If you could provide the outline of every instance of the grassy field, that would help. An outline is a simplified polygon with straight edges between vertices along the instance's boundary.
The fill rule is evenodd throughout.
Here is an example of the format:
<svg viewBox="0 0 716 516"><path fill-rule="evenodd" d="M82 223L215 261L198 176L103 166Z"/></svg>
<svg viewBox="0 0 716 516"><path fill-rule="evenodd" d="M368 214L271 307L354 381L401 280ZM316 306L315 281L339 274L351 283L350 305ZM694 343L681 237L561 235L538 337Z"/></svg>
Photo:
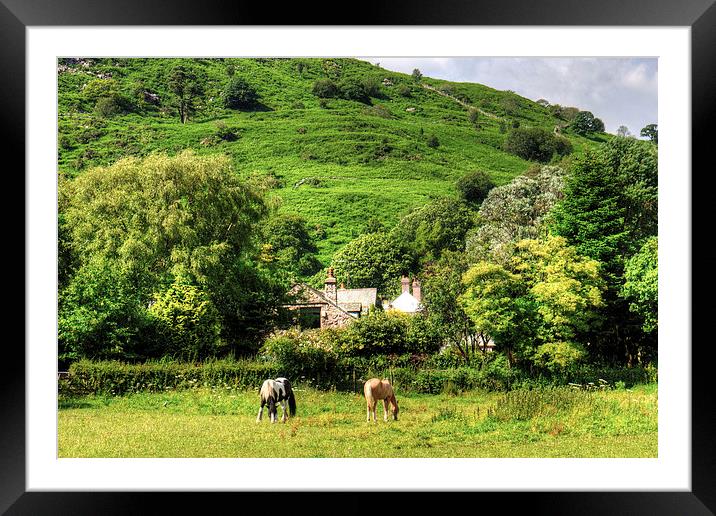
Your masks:
<svg viewBox="0 0 716 516"><path fill-rule="evenodd" d="M398 421L382 422L382 404L378 411L379 422L367 424L364 398L358 394L297 388L298 415L284 423L270 424L265 410L263 423L257 424L258 394L254 391L203 389L136 394L122 397L80 397L60 400L58 419L59 457L193 457L198 458L237 457L424 457L657 457L657 384L636 386L632 389L589 392L569 390L565 388L504 393L471 392L439 395L399 394L400 416Z"/></svg>

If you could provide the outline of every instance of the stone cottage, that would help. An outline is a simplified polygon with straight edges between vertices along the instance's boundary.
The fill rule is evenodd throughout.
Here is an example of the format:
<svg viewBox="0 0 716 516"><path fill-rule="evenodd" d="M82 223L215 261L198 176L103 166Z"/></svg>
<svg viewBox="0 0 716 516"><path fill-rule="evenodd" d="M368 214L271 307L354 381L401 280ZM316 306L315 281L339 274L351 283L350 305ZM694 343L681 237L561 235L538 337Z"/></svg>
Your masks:
<svg viewBox="0 0 716 516"><path fill-rule="evenodd" d="M317 290L303 283L297 284L292 288L289 294L295 299L294 303L284 307L296 312L299 325L304 328L323 328L344 326L356 319L367 314L371 306L376 305L377 295L377 288L346 289L342 284L338 288L333 268L329 268L323 291Z"/></svg>

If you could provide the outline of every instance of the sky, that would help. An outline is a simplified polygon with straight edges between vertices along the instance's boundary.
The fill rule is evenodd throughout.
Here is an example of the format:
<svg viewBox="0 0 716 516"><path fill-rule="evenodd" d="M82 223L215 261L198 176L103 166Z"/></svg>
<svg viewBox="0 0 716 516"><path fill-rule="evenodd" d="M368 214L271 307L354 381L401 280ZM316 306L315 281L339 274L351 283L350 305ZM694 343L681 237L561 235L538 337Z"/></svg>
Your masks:
<svg viewBox="0 0 716 516"><path fill-rule="evenodd" d="M410 74L416 67L425 76L457 82L470 82L483 84L499 90L511 90L522 96L532 100L545 99L552 104L576 107L584 111L590 111L604 122L606 131L615 134L619 126L625 125L634 136L639 137L640 130L648 124L657 123L657 58L612 58L578 57L574 58L504 57L412 58L393 58L367 57L362 59L375 63L386 69Z"/></svg>

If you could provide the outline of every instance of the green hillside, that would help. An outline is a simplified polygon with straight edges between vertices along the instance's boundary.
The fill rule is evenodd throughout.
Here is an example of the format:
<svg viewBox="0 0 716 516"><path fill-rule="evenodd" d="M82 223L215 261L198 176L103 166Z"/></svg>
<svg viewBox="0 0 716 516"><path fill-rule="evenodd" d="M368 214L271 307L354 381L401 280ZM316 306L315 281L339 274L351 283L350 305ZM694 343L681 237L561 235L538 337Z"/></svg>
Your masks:
<svg viewBox="0 0 716 516"><path fill-rule="evenodd" d="M301 214L318 233L318 257L325 266L338 249L358 234L369 219L378 218L389 228L411 209L439 196L455 196L455 181L469 171L485 170L499 186L525 171L531 163L502 150L507 131L518 122L521 127L539 127L550 131L566 121L553 117L548 108L510 92L500 91L478 84L454 83L424 77L419 83L409 75L392 72L357 59L162 59L62 59L58 67L58 169L71 177L95 165L108 165L125 156L144 156L157 151L173 154L190 147L200 154L223 153L230 157L238 174L269 187L279 211ZM171 71L177 64L189 64L199 71L205 90L189 123L181 124L168 83ZM320 99L311 92L315 81L321 78L371 80L380 87L368 103L334 98ZM250 110L225 109L221 94L232 75L244 78L258 92L259 104ZM95 104L104 87L124 101L121 112L99 114ZM564 131L576 154L608 137L602 133L589 139ZM468 117L470 106L478 113L476 125ZM220 133L236 135L236 139L221 139Z"/></svg>

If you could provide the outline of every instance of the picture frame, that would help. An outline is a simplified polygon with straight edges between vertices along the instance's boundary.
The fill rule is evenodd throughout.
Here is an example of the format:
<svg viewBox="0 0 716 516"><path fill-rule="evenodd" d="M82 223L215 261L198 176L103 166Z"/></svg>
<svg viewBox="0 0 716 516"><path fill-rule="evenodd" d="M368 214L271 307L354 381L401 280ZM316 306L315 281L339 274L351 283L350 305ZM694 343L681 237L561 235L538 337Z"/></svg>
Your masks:
<svg viewBox="0 0 716 516"><path fill-rule="evenodd" d="M350 19L350 25L460 26L464 25L607 26L687 26L691 28L692 110L692 164L706 163L706 153L714 134L709 118L714 106L713 93L716 89L716 9L713 0L680 3L636 1L626 3L617 1L571 3L565 0L551 2L546 6L522 2L463 1L447 4L392 2ZM229 10L220 2L204 2L197 13L195 3L183 0L173 3L170 13L162 3L142 3L132 0L99 3L86 0L65 0L53 3L36 1L0 0L0 51L5 72L2 82L6 93L2 98L5 127L12 128L6 136L7 149L25 148L25 29L30 26L195 25L263 25L268 9L235 3ZM713 442L715 417L710 388L709 340L696 341L697 331L692 332L692 443L692 489L688 492L531 492L459 493L466 502L469 496L483 505L490 501L540 514L603 514L607 512L637 514L713 514L716 509L716 496L712 487L716 480L716 455ZM145 512L150 503L156 503L166 512L190 509L189 495L177 493L79 492L27 492L25 481L25 405L27 374L24 353L16 347L12 363L3 376L3 400L0 411L3 423L2 470L0 485L0 509L10 514L50 514L68 512L76 514L120 514ZM697 302L714 283L705 266L714 264L714 255L705 239L694 238L709 226L698 226L710 220L706 207L703 175L692 173L692 278L699 269L706 279L692 284L692 330L702 326L710 310L709 304ZM208 497L220 497L231 503L268 502L263 493L202 493L191 494L193 504L205 506ZM307 25L316 25L317 16L299 15L300 5L295 5L278 14L269 13L273 26L301 20ZM363 502L361 492L345 492L336 503L358 509ZM412 493L410 505L420 505L427 494ZM299 507L305 497L315 497L317 493L296 493ZM324 19L318 25L345 25ZM34 257L25 255L26 276L28 264ZM371 505L380 506L384 501L371 500Z"/></svg>

